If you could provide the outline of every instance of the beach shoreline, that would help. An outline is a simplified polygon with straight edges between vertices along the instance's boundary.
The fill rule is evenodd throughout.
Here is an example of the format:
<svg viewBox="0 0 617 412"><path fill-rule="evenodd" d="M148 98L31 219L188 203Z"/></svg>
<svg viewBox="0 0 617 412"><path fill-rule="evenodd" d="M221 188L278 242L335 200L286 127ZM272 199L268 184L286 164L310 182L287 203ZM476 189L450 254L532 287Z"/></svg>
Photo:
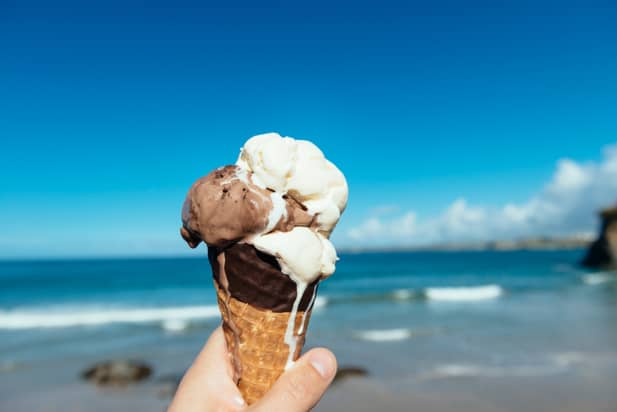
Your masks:
<svg viewBox="0 0 617 412"><path fill-rule="evenodd" d="M316 411L378 411L493 412L529 410L543 412L609 412L617 402L614 384L617 380L617 272L583 270L577 265L582 251L403 253L343 255L336 274L321 285L307 336L307 347L324 346L334 350L340 366L366 369L368 376L357 373L334 384ZM135 412L165 410L178 380L220 321L209 271L201 259L168 259L0 264L0 411L94 411L131 410ZM99 388L81 378L83 371L104 360L136 360L152 367L152 375L142 382L119 389Z"/></svg>

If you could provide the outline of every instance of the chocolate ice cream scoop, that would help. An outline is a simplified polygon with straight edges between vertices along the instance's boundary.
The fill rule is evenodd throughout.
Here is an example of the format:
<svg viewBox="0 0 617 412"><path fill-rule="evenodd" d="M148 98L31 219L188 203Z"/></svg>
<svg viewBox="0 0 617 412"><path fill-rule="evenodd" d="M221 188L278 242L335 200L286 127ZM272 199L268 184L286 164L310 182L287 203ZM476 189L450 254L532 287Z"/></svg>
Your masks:
<svg viewBox="0 0 617 412"><path fill-rule="evenodd" d="M267 190L262 189L251 183L247 175L236 166L226 166L217 169L196 181L188 192L182 211L182 218L183 226L181 233L183 237L192 248L196 247L201 240L210 245L222 247L239 240L250 234L262 232L267 226L269 214L273 207L272 200Z"/></svg>
<svg viewBox="0 0 617 412"><path fill-rule="evenodd" d="M211 246L224 247L248 237L276 230L287 231L296 226L310 226L314 219L305 209L303 205L288 196L265 189L253 183L251 173L236 166L230 165L216 169L204 177L197 180L190 189L186 197L182 211L182 223L181 235L193 249L202 241Z"/></svg>

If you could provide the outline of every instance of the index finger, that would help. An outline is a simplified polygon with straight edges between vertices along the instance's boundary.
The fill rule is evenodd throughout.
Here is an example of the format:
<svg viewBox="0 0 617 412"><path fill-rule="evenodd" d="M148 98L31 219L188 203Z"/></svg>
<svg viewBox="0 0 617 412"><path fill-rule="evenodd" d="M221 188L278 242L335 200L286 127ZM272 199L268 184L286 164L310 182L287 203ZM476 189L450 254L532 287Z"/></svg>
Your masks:
<svg viewBox="0 0 617 412"><path fill-rule="evenodd" d="M244 401L233 380L232 366L230 361L222 328L218 327L212 334L206 344L184 376L179 386L168 412L207 412L217 410L227 410L232 411L241 410L244 406Z"/></svg>

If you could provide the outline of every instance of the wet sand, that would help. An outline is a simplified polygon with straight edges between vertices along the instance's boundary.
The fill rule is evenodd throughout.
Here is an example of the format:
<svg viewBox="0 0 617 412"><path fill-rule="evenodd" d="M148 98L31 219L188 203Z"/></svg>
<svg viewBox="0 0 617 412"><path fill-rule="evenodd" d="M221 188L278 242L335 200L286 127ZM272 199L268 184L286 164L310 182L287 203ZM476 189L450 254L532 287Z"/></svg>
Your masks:
<svg viewBox="0 0 617 412"><path fill-rule="evenodd" d="M551 376L491 377L451 377L443 379L418 379L416 374L394 380L372 377L350 377L335 383L315 410L321 412L372 411L406 412L410 411L433 412L519 412L523 410L543 412L614 412L617 404L617 394L614 390L617 379L617 365L609 363L592 367L581 365ZM0 372L0 410L16 412L87 412L124 411L140 412L164 411L170 400L174 378L179 375L163 363L157 365L159 372L145 382L124 388L102 389L78 380L79 362L71 362L62 368L56 364L19 370Z"/></svg>

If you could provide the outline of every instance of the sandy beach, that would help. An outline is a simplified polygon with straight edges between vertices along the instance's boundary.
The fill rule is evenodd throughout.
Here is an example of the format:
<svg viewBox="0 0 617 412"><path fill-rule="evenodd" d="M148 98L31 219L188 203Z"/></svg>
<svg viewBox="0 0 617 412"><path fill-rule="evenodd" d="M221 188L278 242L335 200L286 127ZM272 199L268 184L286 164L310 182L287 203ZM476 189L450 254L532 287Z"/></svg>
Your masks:
<svg viewBox="0 0 617 412"><path fill-rule="evenodd" d="M591 366L579 365L548 376L524 376L509 378L495 376L482 378L461 376L456 378L419 380L415 378L392 380L369 377L352 377L335 383L315 410L339 412L353 411L366 412L385 410L396 412L420 411L425 412L517 412L523 410L550 412L614 412L617 399L614 389L614 383L617 378L617 361L613 360ZM175 374L170 372L161 364L159 373L146 382L125 388L102 389L77 380L78 364L74 362L67 365L50 365L46 368L8 372L3 372L1 376L3 383L0 387L0 410L20 412L32 411L51 412L102 412L120 410L130 410L136 412L164 411L169 402Z"/></svg>

